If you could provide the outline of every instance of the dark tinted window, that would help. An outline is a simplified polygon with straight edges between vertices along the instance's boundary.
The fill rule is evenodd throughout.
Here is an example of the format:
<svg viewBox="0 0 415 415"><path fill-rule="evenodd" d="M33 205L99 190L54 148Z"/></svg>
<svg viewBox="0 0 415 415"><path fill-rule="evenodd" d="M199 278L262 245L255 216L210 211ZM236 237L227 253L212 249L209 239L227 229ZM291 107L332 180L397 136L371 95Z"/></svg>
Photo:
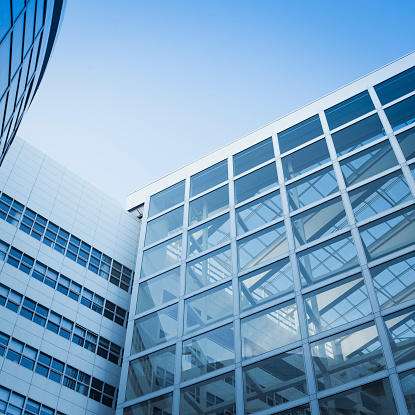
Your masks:
<svg viewBox="0 0 415 415"><path fill-rule="evenodd" d="M246 171L271 159L274 158L274 154L272 141L271 137L233 156L234 164L234 176L238 175Z"/></svg>
<svg viewBox="0 0 415 415"><path fill-rule="evenodd" d="M379 84L374 87L382 105L384 105L390 102L415 90L415 66Z"/></svg>

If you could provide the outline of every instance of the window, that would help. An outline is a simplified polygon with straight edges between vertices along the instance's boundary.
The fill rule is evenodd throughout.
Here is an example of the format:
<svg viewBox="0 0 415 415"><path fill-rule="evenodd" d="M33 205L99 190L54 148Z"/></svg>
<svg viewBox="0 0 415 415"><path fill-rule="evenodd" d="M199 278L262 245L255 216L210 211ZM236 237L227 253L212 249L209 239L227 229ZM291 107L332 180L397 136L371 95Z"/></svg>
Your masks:
<svg viewBox="0 0 415 415"><path fill-rule="evenodd" d="M415 120L415 95L385 109L385 112L388 118L392 128L395 131L408 125L412 124Z"/></svg>
<svg viewBox="0 0 415 415"><path fill-rule="evenodd" d="M152 220L147 223L146 230L145 245L149 245L176 233L183 228L183 211L184 209L182 205L181 207L167 213Z"/></svg>
<svg viewBox="0 0 415 415"><path fill-rule="evenodd" d="M148 216L150 217L155 215L179 203L183 202L184 198L185 181L182 181L152 196L151 196Z"/></svg>
<svg viewBox="0 0 415 415"><path fill-rule="evenodd" d="M234 168L234 177L269 160L275 157L273 147L272 140L273 139L269 138L233 156Z"/></svg>
<svg viewBox="0 0 415 415"><path fill-rule="evenodd" d="M190 177L190 197L195 196L225 181L228 179L228 167L227 160L225 160L212 166Z"/></svg>

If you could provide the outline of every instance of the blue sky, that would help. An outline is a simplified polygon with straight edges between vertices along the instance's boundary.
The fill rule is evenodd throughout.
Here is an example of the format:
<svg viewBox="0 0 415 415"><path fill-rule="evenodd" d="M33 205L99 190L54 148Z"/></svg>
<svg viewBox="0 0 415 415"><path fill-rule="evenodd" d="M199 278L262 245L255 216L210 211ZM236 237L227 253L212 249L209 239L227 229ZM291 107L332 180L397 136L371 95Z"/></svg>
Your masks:
<svg viewBox="0 0 415 415"><path fill-rule="evenodd" d="M123 204L127 194L273 121L414 50L415 28L415 2L411 0L320 1L240 0L68 0L63 26L42 84L20 128L19 135Z"/></svg>

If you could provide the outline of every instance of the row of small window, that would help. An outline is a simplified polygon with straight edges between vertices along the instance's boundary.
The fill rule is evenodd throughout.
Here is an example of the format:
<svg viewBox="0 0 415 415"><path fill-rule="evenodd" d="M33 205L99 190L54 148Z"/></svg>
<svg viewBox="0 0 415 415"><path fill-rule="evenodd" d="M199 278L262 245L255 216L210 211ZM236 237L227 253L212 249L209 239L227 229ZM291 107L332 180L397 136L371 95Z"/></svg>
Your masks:
<svg viewBox="0 0 415 415"><path fill-rule="evenodd" d="M122 308L80 285L47 266L0 240L0 260L6 261L9 264L54 289L67 296L73 300L79 302L86 307L114 322L124 327L127 318L127 311Z"/></svg>
<svg viewBox="0 0 415 415"><path fill-rule="evenodd" d="M121 363L122 352L122 348L114 343L82 327L70 320L30 299L0 283L0 305L24 317L74 343L118 365Z"/></svg>
<svg viewBox="0 0 415 415"><path fill-rule="evenodd" d="M6 388L0 386L0 413L4 414L17 415L22 415L23 413L26 415L66 415L59 411L56 411L49 407Z"/></svg>
<svg viewBox="0 0 415 415"><path fill-rule="evenodd" d="M3 192L0 197L0 219L5 220L50 247L98 275L123 289L124 291L129 292L132 283L133 275L132 271L84 242L46 219L5 194Z"/></svg>
<svg viewBox="0 0 415 415"><path fill-rule="evenodd" d="M7 335L7 334L0 332L0 356L4 356L7 359L41 375L64 386L91 398L109 407L115 407L114 403L116 399L116 395L117 389L112 386L81 371L20 341Z"/></svg>

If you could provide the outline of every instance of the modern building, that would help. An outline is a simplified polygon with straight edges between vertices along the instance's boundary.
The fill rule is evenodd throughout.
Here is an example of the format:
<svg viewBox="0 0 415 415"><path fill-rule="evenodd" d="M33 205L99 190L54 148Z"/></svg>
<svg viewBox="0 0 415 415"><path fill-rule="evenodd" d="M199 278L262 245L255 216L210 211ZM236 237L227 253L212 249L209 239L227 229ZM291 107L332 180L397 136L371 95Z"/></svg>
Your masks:
<svg viewBox="0 0 415 415"><path fill-rule="evenodd" d="M0 413L13 414L110 415L115 413L126 328L140 227L140 221L104 194L20 139L16 138L0 169Z"/></svg>
<svg viewBox="0 0 415 415"><path fill-rule="evenodd" d="M234 415L257 414L312 415L415 414L415 57L413 53L320 99L127 196L127 210L143 214L118 401L117 415Z"/></svg>
<svg viewBox="0 0 415 415"><path fill-rule="evenodd" d="M13 141L23 116L30 105L42 79L51 54L62 19L67 0L1 0L0 5L0 166L3 161L6 153Z"/></svg>

